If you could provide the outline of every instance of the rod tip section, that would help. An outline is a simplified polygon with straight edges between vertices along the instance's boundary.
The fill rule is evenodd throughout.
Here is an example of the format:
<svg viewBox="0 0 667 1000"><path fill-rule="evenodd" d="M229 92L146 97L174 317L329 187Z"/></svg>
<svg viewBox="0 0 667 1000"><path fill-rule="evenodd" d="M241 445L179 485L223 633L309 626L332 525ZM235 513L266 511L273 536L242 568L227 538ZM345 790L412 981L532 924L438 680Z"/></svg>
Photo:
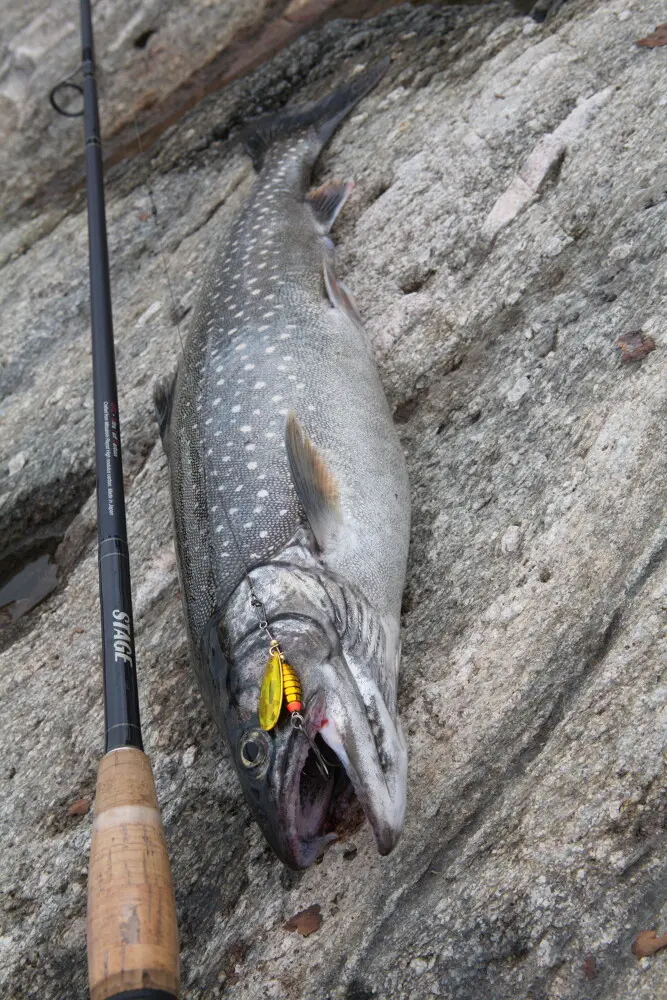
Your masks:
<svg viewBox="0 0 667 1000"><path fill-rule="evenodd" d="M150 763L145 753L133 748L122 748L111 752L102 759L98 774L88 882L88 963L91 1000L173 1000L179 989L179 949L174 895L166 846Z"/></svg>

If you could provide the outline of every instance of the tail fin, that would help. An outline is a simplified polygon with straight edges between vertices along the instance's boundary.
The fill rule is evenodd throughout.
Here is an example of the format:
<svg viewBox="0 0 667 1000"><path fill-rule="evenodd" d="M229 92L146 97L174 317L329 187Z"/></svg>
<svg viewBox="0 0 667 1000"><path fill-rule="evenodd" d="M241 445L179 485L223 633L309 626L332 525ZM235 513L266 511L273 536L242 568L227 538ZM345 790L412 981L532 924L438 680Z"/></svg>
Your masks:
<svg viewBox="0 0 667 1000"><path fill-rule="evenodd" d="M275 142L297 133L311 129L317 144L315 156L321 151L343 119L380 80L388 68L389 59L385 58L364 73L354 78L318 102L307 106L294 108L260 117L247 125L241 134L242 142L257 171L261 170L266 152Z"/></svg>

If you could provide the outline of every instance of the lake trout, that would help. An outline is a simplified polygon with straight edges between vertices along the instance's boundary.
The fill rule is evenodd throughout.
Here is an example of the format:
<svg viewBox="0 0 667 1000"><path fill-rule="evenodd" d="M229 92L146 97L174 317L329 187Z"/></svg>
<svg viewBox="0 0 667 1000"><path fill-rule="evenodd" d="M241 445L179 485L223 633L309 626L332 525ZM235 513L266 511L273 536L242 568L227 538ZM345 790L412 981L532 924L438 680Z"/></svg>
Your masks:
<svg viewBox="0 0 667 1000"><path fill-rule="evenodd" d="M409 540L409 489L404 458L364 329L350 293L336 277L329 231L353 184L331 182L308 194L312 167L335 128L382 76L384 64L356 78L315 105L260 118L246 128L242 139L258 173L254 189L208 272L173 383L156 386L155 401L169 467L179 575L193 665L206 702L227 739L244 794L265 837L283 862L296 869L310 866L332 838L331 825L355 794L373 830L379 851L388 854L400 835L405 813L407 754L396 707L400 646L400 611ZM268 725L259 714L270 658L296 682L291 705L281 707L283 675L277 680L277 721Z"/></svg>

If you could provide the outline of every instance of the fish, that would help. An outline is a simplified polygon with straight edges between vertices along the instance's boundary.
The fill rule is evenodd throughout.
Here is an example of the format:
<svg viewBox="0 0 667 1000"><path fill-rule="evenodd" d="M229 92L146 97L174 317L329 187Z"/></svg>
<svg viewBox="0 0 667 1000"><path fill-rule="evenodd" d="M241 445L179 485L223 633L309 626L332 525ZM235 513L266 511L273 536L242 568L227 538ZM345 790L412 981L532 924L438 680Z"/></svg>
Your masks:
<svg viewBox="0 0 667 1000"><path fill-rule="evenodd" d="M406 808L407 751L397 711L401 601L405 580L410 527L410 493L405 459L358 309L348 288L337 279L329 230L354 187L350 181L332 181L309 191L312 168L337 126L381 78L387 64L380 64L351 79L318 102L258 118L243 129L242 140L258 174L253 189L207 271L174 378L159 381L153 396L168 465L178 568L192 663L203 697L227 741L246 801L269 844L283 863L294 869L308 868L337 836L333 828L359 801L372 828L380 855L390 853L401 834ZM258 708L272 641L301 684L298 720L282 707L275 727L261 727Z"/></svg>

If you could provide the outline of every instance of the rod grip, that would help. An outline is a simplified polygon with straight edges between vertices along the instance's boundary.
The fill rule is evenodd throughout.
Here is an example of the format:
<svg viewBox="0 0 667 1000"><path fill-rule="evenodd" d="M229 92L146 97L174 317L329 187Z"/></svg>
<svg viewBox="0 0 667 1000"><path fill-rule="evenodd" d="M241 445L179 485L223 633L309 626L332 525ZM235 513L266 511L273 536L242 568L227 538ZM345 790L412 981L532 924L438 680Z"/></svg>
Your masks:
<svg viewBox="0 0 667 1000"><path fill-rule="evenodd" d="M126 747L109 752L101 761L98 773L88 881L88 967L91 1000L110 1000L119 996L156 996L163 1000L179 996L179 952L175 902L169 863L150 762L142 750Z"/></svg>

